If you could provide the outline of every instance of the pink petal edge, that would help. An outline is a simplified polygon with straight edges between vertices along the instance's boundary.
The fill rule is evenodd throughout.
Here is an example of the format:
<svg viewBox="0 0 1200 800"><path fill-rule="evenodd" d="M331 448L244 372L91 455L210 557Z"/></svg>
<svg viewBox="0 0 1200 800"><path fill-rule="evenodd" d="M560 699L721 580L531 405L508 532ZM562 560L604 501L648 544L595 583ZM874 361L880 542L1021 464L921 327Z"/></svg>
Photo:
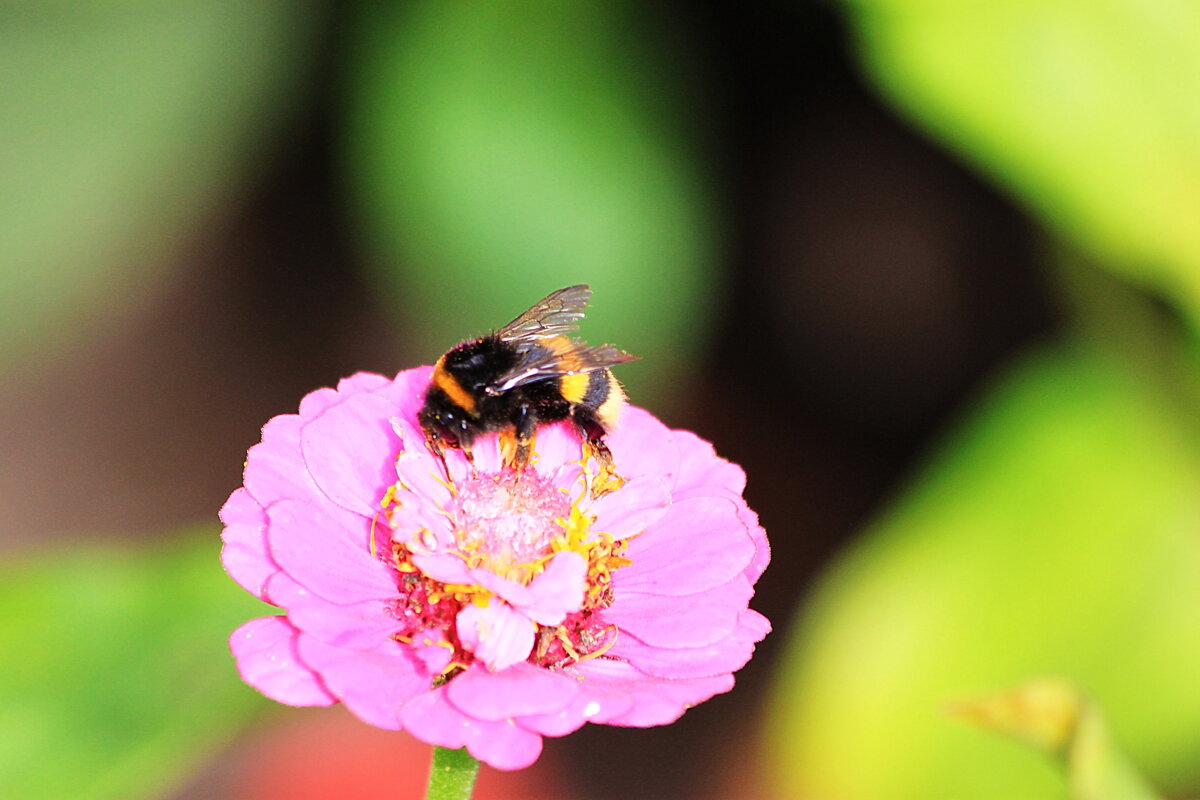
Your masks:
<svg viewBox="0 0 1200 800"><path fill-rule="evenodd" d="M298 631L281 616L253 619L234 631L230 638L230 645L242 679L271 699L291 706L329 706L337 699L326 689L316 673L301 660L297 649Z"/></svg>

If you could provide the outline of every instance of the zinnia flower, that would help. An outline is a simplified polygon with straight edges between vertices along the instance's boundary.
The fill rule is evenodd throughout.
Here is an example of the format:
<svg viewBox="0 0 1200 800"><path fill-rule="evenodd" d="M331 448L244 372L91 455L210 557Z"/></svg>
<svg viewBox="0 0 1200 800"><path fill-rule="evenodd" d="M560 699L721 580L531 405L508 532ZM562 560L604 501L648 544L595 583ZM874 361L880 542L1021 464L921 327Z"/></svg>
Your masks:
<svg viewBox="0 0 1200 800"><path fill-rule="evenodd" d="M242 679L276 701L301 707L343 703L362 720L385 729L404 730L432 745L461 749L499 769L518 769L536 761L544 736L563 736L588 722L645 727L673 722L688 708L726 690L769 629L768 620L747 607L756 581L770 559L766 535L742 497L744 473L691 433L670 430L645 411L630 406L607 440L624 485L608 493L593 490L595 463L582 457L579 436L562 423L540 429L534 461L520 474L502 466L496 435L475 441L473 469L459 450L445 453L451 480L426 446L416 419L431 372L427 367L402 372L393 380L364 372L304 397L297 414L274 417L247 456L243 483L222 509L225 569L241 586L284 612L243 624L230 639Z"/></svg>

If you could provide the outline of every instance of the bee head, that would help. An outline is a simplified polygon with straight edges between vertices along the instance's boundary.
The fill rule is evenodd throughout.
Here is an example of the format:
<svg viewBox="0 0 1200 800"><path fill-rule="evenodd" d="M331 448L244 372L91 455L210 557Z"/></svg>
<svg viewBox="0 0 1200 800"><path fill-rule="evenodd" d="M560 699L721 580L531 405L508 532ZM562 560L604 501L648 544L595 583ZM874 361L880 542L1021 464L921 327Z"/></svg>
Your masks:
<svg viewBox="0 0 1200 800"><path fill-rule="evenodd" d="M471 418L469 414L457 405L443 392L435 386L431 386L427 393L425 403L418 413L417 419L428 440L440 441L452 447L458 446L458 442L470 439Z"/></svg>

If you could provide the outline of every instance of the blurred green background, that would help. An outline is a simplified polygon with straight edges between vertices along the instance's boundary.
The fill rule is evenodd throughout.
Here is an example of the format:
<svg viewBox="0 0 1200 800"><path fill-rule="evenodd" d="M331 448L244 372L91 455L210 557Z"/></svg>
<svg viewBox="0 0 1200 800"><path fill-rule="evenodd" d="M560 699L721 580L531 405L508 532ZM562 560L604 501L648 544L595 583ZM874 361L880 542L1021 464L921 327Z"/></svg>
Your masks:
<svg viewBox="0 0 1200 800"><path fill-rule="evenodd" d="M662 730L587 729L548 744L536 768L506 777L484 770L479 798L798 798L802 800L1112 800L1200 795L1200 363L1200 9L1190 0L846 0L841 3L422 2L90 2L6 3L0 11L0 541L0 794L7 798L267 798L415 796L427 753L404 735L372 731L337 709L291 710L272 705L238 681L225 640L233 626L265 611L220 571L217 510L239 481L244 454L269 416L294 410L302 394L362 369L393 374L506 321L552 289L587 281L596 292L583 335L644 356L620 371L634 402L706 437L750 474L747 496L771 535L775 555L754 602L776 625L737 687ZM1088 697L1065 744L1029 746L971 726L948 708L1049 675Z"/></svg>

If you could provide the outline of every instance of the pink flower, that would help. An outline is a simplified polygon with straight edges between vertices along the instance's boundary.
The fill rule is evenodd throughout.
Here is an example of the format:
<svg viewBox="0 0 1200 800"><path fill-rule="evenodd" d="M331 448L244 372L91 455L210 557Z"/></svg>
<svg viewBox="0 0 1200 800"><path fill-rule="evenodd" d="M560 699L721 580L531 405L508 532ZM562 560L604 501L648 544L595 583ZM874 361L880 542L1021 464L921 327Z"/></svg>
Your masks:
<svg viewBox="0 0 1200 800"><path fill-rule="evenodd" d="M495 435L476 440L474 472L459 451L446 452L452 482L426 447L416 418L431 369L402 371L394 380L363 373L304 397L298 414L277 416L264 427L262 442L249 450L243 483L222 509L225 568L240 585L285 613L250 621L233 633L230 643L243 679L278 702L300 706L342 703L363 720L382 729L404 730L433 745L467 749L477 758L499 769L518 769L537 760L543 736L562 736L589 722L642 727L673 722L689 707L726 690L771 626L747 605L770 556L766 536L742 498L744 473L691 433L670 430L642 409L630 407L607 440L625 486L593 498L594 462L582 460L579 437L561 423L539 430L535 461L519 475L502 467Z"/></svg>

